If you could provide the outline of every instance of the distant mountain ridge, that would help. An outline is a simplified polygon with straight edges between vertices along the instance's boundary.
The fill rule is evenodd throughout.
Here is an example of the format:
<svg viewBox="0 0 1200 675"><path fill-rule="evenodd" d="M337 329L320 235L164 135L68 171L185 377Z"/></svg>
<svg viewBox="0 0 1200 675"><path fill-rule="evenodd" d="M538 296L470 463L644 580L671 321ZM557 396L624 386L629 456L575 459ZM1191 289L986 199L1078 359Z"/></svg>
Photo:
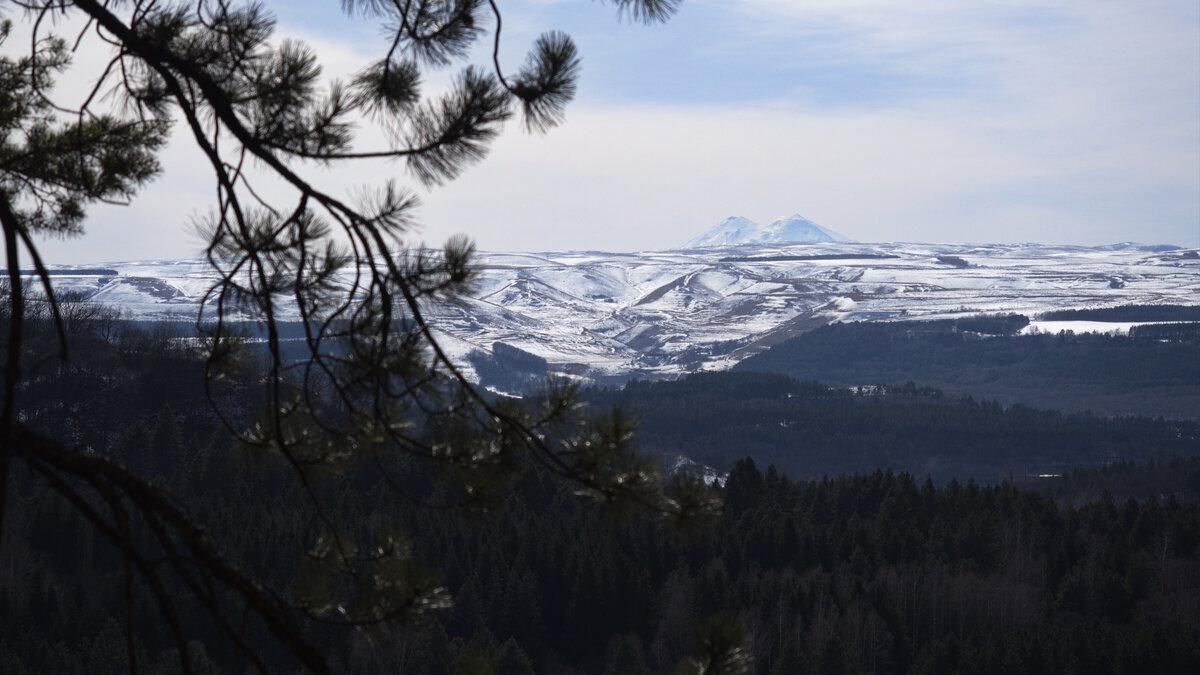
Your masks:
<svg viewBox="0 0 1200 675"><path fill-rule="evenodd" d="M473 293L448 302L431 302L424 310L448 354L467 369L475 351L533 363L520 352L545 360L547 370L603 382L727 368L766 347L830 322L935 319L1013 312L1029 316L1058 310L1137 305L1180 304L1181 299L1200 298L1200 249L1161 251L1156 247L1099 248L1061 245L1001 244L827 243L816 248L808 244L755 244L743 249L712 247L629 253L578 252L478 253L473 265L478 274ZM73 290L141 321L193 321L216 276L206 261L161 260L75 267L54 266L54 288ZM298 309L285 303L277 307L282 321L299 321ZM728 227L729 239L740 239L741 222ZM98 276L99 268L117 273Z"/></svg>
<svg viewBox="0 0 1200 675"><path fill-rule="evenodd" d="M742 216L731 216L699 236L687 242L684 248L701 248L730 246L748 244L803 244L826 243L854 243L854 240L819 225L798 214L779 218L764 227Z"/></svg>

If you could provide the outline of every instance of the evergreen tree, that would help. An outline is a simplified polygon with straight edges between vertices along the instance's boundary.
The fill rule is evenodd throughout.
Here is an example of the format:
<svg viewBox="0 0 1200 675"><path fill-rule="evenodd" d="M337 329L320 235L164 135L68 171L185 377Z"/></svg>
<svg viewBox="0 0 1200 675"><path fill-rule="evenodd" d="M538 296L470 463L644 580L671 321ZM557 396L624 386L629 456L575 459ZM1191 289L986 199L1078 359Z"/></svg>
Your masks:
<svg viewBox="0 0 1200 675"><path fill-rule="evenodd" d="M224 0L177 1L26 0L20 3L33 40L25 57L0 59L0 209L9 282L1 318L5 344L3 409L0 413L0 507L7 502L9 466L17 460L76 509L117 550L126 580L126 612L132 617L134 587L146 588L177 649L182 672L193 672L194 656L232 644L245 663L263 670L280 649L313 673L337 669L314 643L308 629L313 624L356 630L410 619L449 606L449 595L436 574L414 563L405 538L385 523L364 523L334 502L333 490L368 468L395 492L423 504L472 509L495 508L530 464L539 465L607 505L641 507L684 522L713 510L715 499L700 481L674 480L664 489L653 462L635 448L630 422L618 414L591 420L579 415L572 386L552 384L525 405L494 401L471 386L434 338L421 308L448 300L470 288L472 244L453 238L438 252L409 247L416 198L393 181L346 197L305 178L302 165L336 166L367 159L400 160L418 183L431 187L453 179L481 158L506 121L519 112L525 129L542 132L560 123L575 90L580 58L570 37L552 30L536 40L523 68L509 73L500 68L502 3L479 0L342 0L346 13L383 26L389 33L379 56L347 81L323 82L316 52L297 40L281 39L265 5ZM295 518L308 524L291 549L301 562L292 586L274 589L230 561L165 489L106 454L81 448L71 433L26 423L22 414L25 364L44 358L48 341L31 339L35 310L22 269L22 248L35 270L64 356L68 337L33 234L79 235L88 203L129 199L152 177L171 122L203 152L218 198L197 227L207 238L206 256L218 280L206 296L197 324L206 334L204 394L247 460L280 466L292 479L279 487L282 500L298 499ZM70 64L69 38L56 32L74 18L88 28L72 40L99 39L110 48L108 65L80 104L56 96L51 85ZM463 66L445 94L427 99L422 92L422 72L466 61L477 40L493 43L491 64ZM671 16L680 0L610 0L636 21L657 22ZM304 349L300 359L282 352L282 317L293 311L300 316ZM248 353L238 331L248 321L266 333L264 362ZM157 450L177 446L178 432L165 412L149 443ZM290 190L288 199L267 200L248 162ZM383 147L365 147L354 132L362 121L377 124L389 138ZM505 645L499 652L508 669L520 672L526 655ZM713 663L724 663L712 645L735 651L737 644L715 639L705 643ZM133 635L126 634L128 668L137 669ZM274 551L280 543L261 535L255 546ZM197 612L215 628L196 629ZM530 594L524 583L513 596Z"/></svg>

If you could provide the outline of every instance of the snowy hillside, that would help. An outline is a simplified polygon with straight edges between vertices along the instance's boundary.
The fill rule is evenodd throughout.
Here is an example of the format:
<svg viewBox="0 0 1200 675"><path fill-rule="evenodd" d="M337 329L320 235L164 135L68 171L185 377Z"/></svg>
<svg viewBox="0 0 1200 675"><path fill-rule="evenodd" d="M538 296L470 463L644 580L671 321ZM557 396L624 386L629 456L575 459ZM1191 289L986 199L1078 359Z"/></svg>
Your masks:
<svg viewBox="0 0 1200 675"><path fill-rule="evenodd" d="M464 362L472 350L490 352L497 341L546 359L553 370L598 380L727 368L744 357L815 326L834 321L945 318L983 312L1017 312L1031 315L1049 310L1118 305L1167 303L1195 305L1200 297L1200 251L1131 246L1097 248L1027 245L822 244L760 245L635 253L481 253L476 260L481 278L472 297L428 307L427 314L441 334L446 348ZM134 317L148 319L192 319L212 278L206 264L197 260L105 264L102 269L55 268L57 286L88 290L98 300L124 308Z"/></svg>
<svg viewBox="0 0 1200 675"><path fill-rule="evenodd" d="M805 244L828 243L849 243L853 241L845 236L822 227L798 214L782 217L765 226L760 225L744 217L736 216L728 218L706 232L688 242L684 248L700 248L750 244Z"/></svg>

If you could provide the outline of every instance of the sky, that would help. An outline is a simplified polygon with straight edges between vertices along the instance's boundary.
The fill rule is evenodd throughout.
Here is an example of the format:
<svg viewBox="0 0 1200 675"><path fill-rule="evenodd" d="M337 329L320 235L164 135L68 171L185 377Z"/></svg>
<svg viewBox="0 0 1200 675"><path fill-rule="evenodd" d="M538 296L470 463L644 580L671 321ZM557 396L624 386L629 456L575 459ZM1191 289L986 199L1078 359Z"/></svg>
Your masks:
<svg viewBox="0 0 1200 675"><path fill-rule="evenodd" d="M583 60L580 87L563 126L536 136L512 122L486 159L449 185L419 192L422 203L412 241L435 244L463 232L485 251L593 250L630 251L674 248L733 214L764 223L795 212L859 241L1106 244L1127 241L1200 247L1200 2L1183 0L687 0L670 23L648 27L619 18L613 5L591 0L518 0L503 3L502 63L514 70L538 33L564 29L577 41ZM163 155L164 174L128 206L92 208L83 238L42 244L48 261L66 263L193 257L203 248L188 224L212 202L214 187L195 151L179 133ZM386 51L379 27L339 14L339 0L266 2L279 18L279 32L312 44L330 75L350 74ZM374 162L312 173L338 190L379 183L387 175L416 188L402 164ZM473 61L486 64L488 52L480 48Z"/></svg>

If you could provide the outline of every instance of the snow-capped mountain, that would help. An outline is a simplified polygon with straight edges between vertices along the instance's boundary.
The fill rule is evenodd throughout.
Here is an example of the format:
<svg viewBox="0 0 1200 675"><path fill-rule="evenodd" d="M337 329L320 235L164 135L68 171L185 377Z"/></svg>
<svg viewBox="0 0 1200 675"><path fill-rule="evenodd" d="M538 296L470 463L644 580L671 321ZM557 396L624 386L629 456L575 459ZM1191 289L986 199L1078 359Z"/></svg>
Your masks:
<svg viewBox="0 0 1200 675"><path fill-rule="evenodd" d="M798 214L787 217L781 217L762 229L754 243L769 244L804 244L827 243L850 243L854 241L845 236L816 224Z"/></svg>
<svg viewBox="0 0 1200 675"><path fill-rule="evenodd" d="M685 248L719 247L750 243L756 240L761 228L757 223L741 216L731 216L704 233L686 243Z"/></svg>
<svg viewBox="0 0 1200 675"><path fill-rule="evenodd" d="M476 263L480 278L471 296L430 305L426 311L446 350L466 365L472 352L490 353L498 342L544 358L552 371L601 380L723 369L782 340L832 321L948 318L985 312L1019 312L1030 316L1050 310L1131 304L1197 304L1200 297L1200 251L1134 246L1092 248L1075 246L874 244L825 243L808 245L756 245L634 253L561 252L553 253L479 253ZM212 282L212 272L203 261L158 261L53 269L55 286L81 290L140 319L195 319L199 301Z"/></svg>
<svg viewBox="0 0 1200 675"><path fill-rule="evenodd" d="M742 216L731 216L686 244L684 248L695 248L718 247L751 244L805 244L828 243L849 243L853 241L845 236L822 227L798 214L779 218L764 227Z"/></svg>

